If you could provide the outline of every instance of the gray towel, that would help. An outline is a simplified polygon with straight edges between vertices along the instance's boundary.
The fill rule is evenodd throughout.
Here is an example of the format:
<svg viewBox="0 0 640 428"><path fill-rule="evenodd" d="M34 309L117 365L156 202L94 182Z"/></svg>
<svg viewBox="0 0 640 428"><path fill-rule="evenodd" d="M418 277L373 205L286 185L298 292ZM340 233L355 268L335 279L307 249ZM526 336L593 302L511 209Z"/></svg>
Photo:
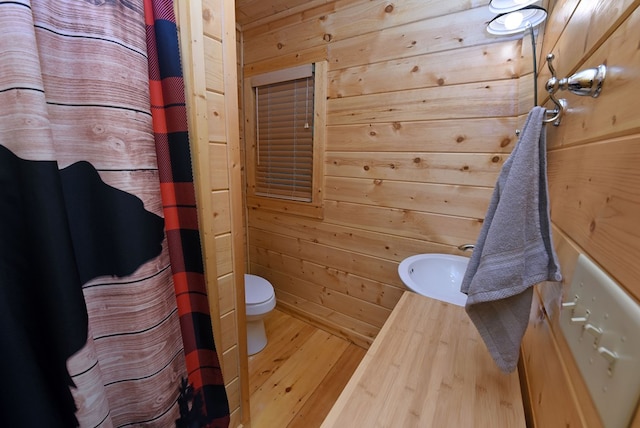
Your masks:
<svg viewBox="0 0 640 428"><path fill-rule="evenodd" d="M535 106L528 115L518 143L502 167L481 231L461 286L461 291L469 296L465 308L499 368L505 372L512 372L517 366L521 341L528 324L533 292L532 286L543 281L561 281L561 276L557 257L552 245L546 174L546 136L543 124L546 109Z"/></svg>

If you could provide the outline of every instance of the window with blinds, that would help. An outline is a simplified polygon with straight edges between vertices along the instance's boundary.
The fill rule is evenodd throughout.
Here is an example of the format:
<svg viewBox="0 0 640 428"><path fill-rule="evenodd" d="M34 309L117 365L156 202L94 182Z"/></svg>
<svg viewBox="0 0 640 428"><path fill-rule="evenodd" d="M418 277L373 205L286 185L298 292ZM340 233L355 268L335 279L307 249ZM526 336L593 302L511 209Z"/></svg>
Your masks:
<svg viewBox="0 0 640 428"><path fill-rule="evenodd" d="M255 194L259 196L306 202L312 202L313 185L314 101L314 80L313 67L309 65L289 70L278 75L268 75L261 79L255 79L254 83L256 114ZM288 80L280 81L284 77Z"/></svg>

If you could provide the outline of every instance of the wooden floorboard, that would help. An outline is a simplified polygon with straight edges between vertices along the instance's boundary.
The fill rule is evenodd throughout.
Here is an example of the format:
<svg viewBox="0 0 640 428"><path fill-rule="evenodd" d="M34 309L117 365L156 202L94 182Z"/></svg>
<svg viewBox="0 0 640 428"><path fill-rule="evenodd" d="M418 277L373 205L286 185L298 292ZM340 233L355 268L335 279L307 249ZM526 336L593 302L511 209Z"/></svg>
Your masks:
<svg viewBox="0 0 640 428"><path fill-rule="evenodd" d="M268 340L266 348L258 354L249 357L249 377L251 396L251 428L290 428L301 427L308 428L319 427L366 352L363 348L357 346L276 309L266 317L265 324Z"/></svg>

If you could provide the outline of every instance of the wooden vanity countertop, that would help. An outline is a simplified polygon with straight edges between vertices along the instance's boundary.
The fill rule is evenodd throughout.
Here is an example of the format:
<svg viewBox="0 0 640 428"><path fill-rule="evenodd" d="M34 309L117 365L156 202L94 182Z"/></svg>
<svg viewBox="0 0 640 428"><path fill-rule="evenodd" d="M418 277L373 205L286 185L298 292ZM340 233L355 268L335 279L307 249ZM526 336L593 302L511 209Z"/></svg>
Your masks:
<svg viewBox="0 0 640 428"><path fill-rule="evenodd" d="M526 427L521 393L517 371L509 374L502 373L495 364L464 308L435 300L410 292L405 292L320 428L339 427L510 427Z"/></svg>

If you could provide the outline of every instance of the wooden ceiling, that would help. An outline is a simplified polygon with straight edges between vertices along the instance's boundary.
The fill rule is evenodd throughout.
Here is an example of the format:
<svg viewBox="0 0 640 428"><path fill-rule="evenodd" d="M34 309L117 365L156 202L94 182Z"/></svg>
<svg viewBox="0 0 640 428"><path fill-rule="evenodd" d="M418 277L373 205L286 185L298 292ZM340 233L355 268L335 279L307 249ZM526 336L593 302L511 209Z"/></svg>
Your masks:
<svg viewBox="0 0 640 428"><path fill-rule="evenodd" d="M292 14L298 11L319 5L333 2L334 0L236 0L236 22L242 27L255 23L265 23L279 16Z"/></svg>

